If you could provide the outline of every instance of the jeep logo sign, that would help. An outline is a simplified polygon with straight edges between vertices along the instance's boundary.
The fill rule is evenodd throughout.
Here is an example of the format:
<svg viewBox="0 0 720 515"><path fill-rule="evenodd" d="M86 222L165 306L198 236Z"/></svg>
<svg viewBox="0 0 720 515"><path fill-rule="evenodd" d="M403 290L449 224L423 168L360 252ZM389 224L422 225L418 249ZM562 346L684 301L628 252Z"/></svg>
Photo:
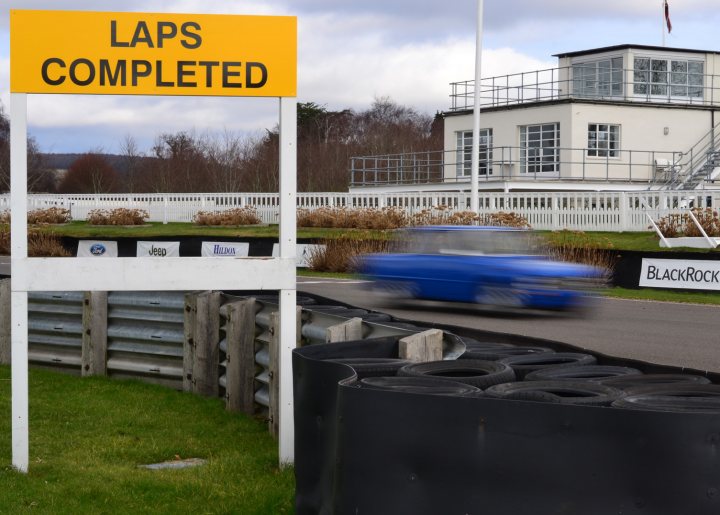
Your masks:
<svg viewBox="0 0 720 515"><path fill-rule="evenodd" d="M179 242L145 242L141 241L137 243L137 251L136 253L137 257L180 257L179 248Z"/></svg>

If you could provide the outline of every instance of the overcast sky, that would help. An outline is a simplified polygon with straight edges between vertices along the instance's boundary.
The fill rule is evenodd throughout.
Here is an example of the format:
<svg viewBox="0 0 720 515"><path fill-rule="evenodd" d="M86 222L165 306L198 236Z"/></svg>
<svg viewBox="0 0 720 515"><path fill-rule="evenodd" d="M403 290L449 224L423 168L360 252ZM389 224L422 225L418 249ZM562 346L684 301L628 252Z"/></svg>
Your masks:
<svg viewBox="0 0 720 515"><path fill-rule="evenodd" d="M450 83L474 78L476 0L276 0L254 1L214 0L10 0L9 8L225 14L259 14L298 16L298 102L312 101L331 109L366 109L376 97L386 97L429 114L449 108ZM220 133L256 134L277 124L277 99L225 99L201 97L147 97L32 95L28 101L29 131L44 152L83 152L97 150L116 154L125 135L133 135L142 150L148 150L159 133L185 131ZM662 0L605 0L601 2L570 0L485 0L482 73L487 77L556 66L553 54L619 44L662 45ZM669 0L673 31L665 40L668 47L720 50L717 32L720 22L719 0ZM9 64L8 1L0 13L0 100L6 111L9 107Z"/></svg>

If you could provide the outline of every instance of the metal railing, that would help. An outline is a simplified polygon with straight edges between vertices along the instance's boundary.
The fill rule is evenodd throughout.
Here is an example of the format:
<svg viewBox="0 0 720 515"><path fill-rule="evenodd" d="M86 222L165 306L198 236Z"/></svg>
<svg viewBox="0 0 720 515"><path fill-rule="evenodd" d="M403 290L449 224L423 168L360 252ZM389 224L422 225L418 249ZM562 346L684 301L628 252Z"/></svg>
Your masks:
<svg viewBox="0 0 720 515"><path fill-rule="evenodd" d="M675 84L671 82L671 72L653 72L654 77L659 73L667 74L665 82L637 82L626 79L634 76L633 71L628 69L607 71L605 75L598 74L594 80L574 75L584 66L575 66L552 68L486 78L481 80L480 103L481 108L504 107L528 103L545 102L569 99L583 100L620 101L698 105L713 105L720 101L720 97L716 91L720 88L720 75L702 74L702 85ZM475 100L475 80L451 82L451 102L450 111L472 110Z"/></svg>
<svg viewBox="0 0 720 515"><path fill-rule="evenodd" d="M479 180L485 182L508 181L553 181L648 182L654 182L657 174L663 172L666 166L675 166L684 154L677 151L656 151L549 147L543 148L503 146L492 146L480 148L482 158L479 164ZM350 182L351 187L407 184L461 183L470 181L471 151L462 149L403 154L351 157Z"/></svg>

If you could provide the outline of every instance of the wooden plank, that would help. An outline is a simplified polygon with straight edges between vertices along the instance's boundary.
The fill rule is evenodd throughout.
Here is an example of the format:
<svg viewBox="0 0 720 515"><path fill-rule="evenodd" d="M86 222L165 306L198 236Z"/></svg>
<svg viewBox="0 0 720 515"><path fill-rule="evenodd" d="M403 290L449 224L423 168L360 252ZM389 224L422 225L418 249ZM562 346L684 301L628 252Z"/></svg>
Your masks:
<svg viewBox="0 0 720 515"><path fill-rule="evenodd" d="M362 339L362 320L363 319L356 317L330 327L326 328L326 343L349 341Z"/></svg>
<svg viewBox="0 0 720 515"><path fill-rule="evenodd" d="M420 362L437 361L442 360L442 351L443 331L438 329L431 329L426 331L405 337L399 340L399 357L414 362Z"/></svg>
<svg viewBox="0 0 720 515"><path fill-rule="evenodd" d="M81 369L81 376L99 375L104 376L107 372L107 336L108 292L89 291L84 293L82 323L83 323Z"/></svg>
<svg viewBox="0 0 720 515"><path fill-rule="evenodd" d="M225 334L227 347L226 358L227 362L226 371L226 409L230 411L238 411L250 415L254 415L255 377L256 373L255 352L255 337L256 333L255 314L255 298L250 298L226 304L227 318Z"/></svg>
<svg viewBox="0 0 720 515"><path fill-rule="evenodd" d="M0 279L0 364L9 365L11 360L11 286L10 279Z"/></svg>
<svg viewBox="0 0 720 515"><path fill-rule="evenodd" d="M197 313L197 292L185 293L184 300L184 330L183 353L183 391L188 392L193 391L193 374L195 350L195 342L194 338Z"/></svg>
<svg viewBox="0 0 720 515"><path fill-rule="evenodd" d="M219 318L220 292L203 292L197 296L197 312L194 335L195 351L193 367L193 392L209 397L217 397L219 393Z"/></svg>

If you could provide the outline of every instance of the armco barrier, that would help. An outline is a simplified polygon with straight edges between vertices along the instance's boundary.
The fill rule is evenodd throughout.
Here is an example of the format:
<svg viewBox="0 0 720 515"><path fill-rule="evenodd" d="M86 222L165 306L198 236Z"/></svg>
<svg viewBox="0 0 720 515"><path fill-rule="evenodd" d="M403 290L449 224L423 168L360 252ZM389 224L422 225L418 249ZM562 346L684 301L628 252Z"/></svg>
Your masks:
<svg viewBox="0 0 720 515"><path fill-rule="evenodd" d="M444 513L508 515L580 514L712 515L720 513L720 414L648 411L473 397L434 395L376 390L359 386L351 367L325 360L352 357L397 357L397 343L391 338L306 347L293 351L295 426L296 513L300 514L433 514ZM602 364L626 364L650 372L667 372L675 369L597 356ZM572 348L530 338L520 343Z"/></svg>

